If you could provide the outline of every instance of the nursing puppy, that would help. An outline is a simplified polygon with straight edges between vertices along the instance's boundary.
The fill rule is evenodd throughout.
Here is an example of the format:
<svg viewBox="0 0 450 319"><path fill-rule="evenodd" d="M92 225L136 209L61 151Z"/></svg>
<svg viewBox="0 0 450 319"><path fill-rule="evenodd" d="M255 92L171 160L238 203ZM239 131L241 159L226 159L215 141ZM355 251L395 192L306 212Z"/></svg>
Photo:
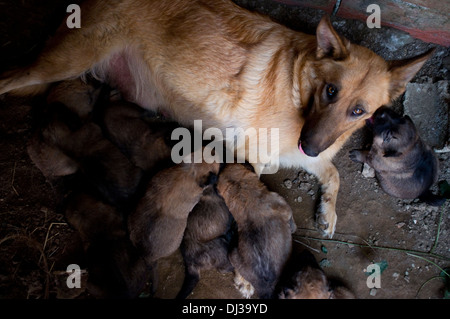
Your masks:
<svg viewBox="0 0 450 319"><path fill-rule="evenodd" d="M143 175L142 170L133 165L130 161L120 150L104 137L102 130L98 125L92 122L93 118L92 114L100 96L102 87L96 82L92 80L85 82L79 79L64 81L51 88L47 97L47 103L36 117L39 119L35 133L28 143L27 149L29 156L46 178L52 179L77 173L92 193L114 205L123 205L133 198L140 184Z"/></svg>
<svg viewBox="0 0 450 319"><path fill-rule="evenodd" d="M76 161L62 151L53 141L58 140L57 136L64 135L68 125L71 129L78 129L85 123L90 121L93 109L99 97L101 90L100 85L92 80L86 82L79 79L63 81L52 86L46 98L46 105L40 107L38 112L34 113L35 129L35 133L29 141L27 147L28 154L36 166L38 167L45 177L51 180L57 177L64 176L72 174L78 170L78 165Z"/></svg>
<svg viewBox="0 0 450 319"><path fill-rule="evenodd" d="M48 177L63 176L75 173L82 175L82 179L86 181L85 185L91 193L114 205L124 205L133 200L140 185L143 175L142 170L132 164L120 150L104 137L102 131L99 126L91 122L83 125L79 119L62 105L57 105L52 110L49 121L29 143L28 151L32 160L43 173Z"/></svg>
<svg viewBox="0 0 450 319"><path fill-rule="evenodd" d="M187 223L188 215L199 201L206 186L213 182L219 169L219 163L183 163L159 172L152 178L147 187L145 194L139 201L136 209L130 216L128 220L128 227L131 240L143 256L148 266L154 268L158 259L170 255L180 246Z"/></svg>
<svg viewBox="0 0 450 319"><path fill-rule="evenodd" d="M220 172L217 188L220 194L224 199L237 224L237 246L233 248L229 255L229 259L236 272L235 282L240 288L241 293L247 298L252 297L254 290L259 298L272 298L275 288L283 268L291 253L292 241L291 235L296 228L291 209L284 199L277 193L269 191L263 183L259 180L257 175L239 164L229 164Z"/></svg>
<svg viewBox="0 0 450 319"><path fill-rule="evenodd" d="M0 75L0 94L11 91L23 94L40 91L50 83L91 73L101 80L120 90L127 100L153 111L159 110L185 126L192 127L194 120L202 120L203 129L214 127L222 130L224 137L227 128L242 128L226 138L233 145L238 132L247 132L249 144L241 143L238 147L243 150L257 173L272 172L280 166L302 168L317 176L322 186L322 201L317 214L317 221L326 235L331 237L335 230L337 217L335 208L339 185L339 174L331 160L352 133L363 125L381 105L385 105L403 93L406 85L427 60L431 53L402 61L388 62L368 49L351 43L336 33L327 17L323 18L318 25L315 36L291 30L267 18L239 7L230 0L184 0L172 1L124 0L117 1L89 0L83 2L81 9L83 14L82 27L78 29L69 29L64 21L55 35L32 65ZM274 132L279 134L277 141L267 147L270 163L258 159L258 145L271 140ZM259 132L259 128L271 128L264 134Z"/></svg>
<svg viewBox="0 0 450 319"><path fill-rule="evenodd" d="M439 163L432 149L422 141L412 120L407 116L402 117L389 108L385 107L378 109L369 123L373 131L373 142L370 150L366 151L360 150L351 150L350 157L354 162L366 163L374 169L380 185L385 192L392 196L405 199L411 199L418 198L430 204L440 206L446 199L432 194L429 189L438 180L439 168Z"/></svg>
<svg viewBox="0 0 450 319"><path fill-rule="evenodd" d="M145 110L132 103L121 101L112 101L114 102L103 103L99 121L102 125L105 135L138 167L148 172L152 172L156 171L170 159L171 151L171 142L170 140L172 131L179 126L177 123L165 121L150 121L144 120Z"/></svg>
<svg viewBox="0 0 450 319"><path fill-rule="evenodd" d="M76 229L82 239L87 261L88 277L87 289L95 298L136 298L143 289L149 276L149 270L144 261L129 239L124 215L114 207L82 191L77 190L69 196L65 211L65 216L70 225Z"/></svg>
<svg viewBox="0 0 450 319"><path fill-rule="evenodd" d="M287 265L283 272L283 279L280 280L277 290L279 299L354 299L355 297L348 289L341 285L338 285L329 280L317 262L312 253L307 250L293 253Z"/></svg>
<svg viewBox="0 0 450 319"><path fill-rule="evenodd" d="M214 185L209 185L205 189L200 200L189 215L185 232L180 248L185 264L185 278L181 289L176 298L186 298L190 294L197 284L200 279L200 271L204 269L216 269L222 272L228 272L234 270L228 259L228 252L233 233L232 228L232 223L233 219L222 197L218 195Z"/></svg>

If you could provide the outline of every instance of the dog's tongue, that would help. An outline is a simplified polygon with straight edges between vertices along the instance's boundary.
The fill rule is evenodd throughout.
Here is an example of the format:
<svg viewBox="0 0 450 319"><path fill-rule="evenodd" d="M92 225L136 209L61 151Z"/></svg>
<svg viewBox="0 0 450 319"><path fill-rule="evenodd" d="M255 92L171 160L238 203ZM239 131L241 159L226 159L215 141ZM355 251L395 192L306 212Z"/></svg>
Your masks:
<svg viewBox="0 0 450 319"><path fill-rule="evenodd" d="M301 146L301 143L299 143L298 147L301 153L305 155L306 155Z"/></svg>

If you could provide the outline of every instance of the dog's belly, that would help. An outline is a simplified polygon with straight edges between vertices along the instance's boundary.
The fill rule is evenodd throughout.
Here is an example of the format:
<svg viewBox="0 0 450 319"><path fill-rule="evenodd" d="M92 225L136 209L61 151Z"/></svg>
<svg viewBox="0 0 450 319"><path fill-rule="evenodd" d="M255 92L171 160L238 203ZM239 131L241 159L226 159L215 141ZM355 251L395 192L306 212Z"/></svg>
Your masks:
<svg viewBox="0 0 450 319"><path fill-rule="evenodd" d="M109 84L114 88L118 89L126 100L135 103L148 110L157 111L162 108L167 104L156 83L150 69L139 55L137 51L131 48L125 48L111 54L107 59L97 64L90 71L94 77Z"/></svg>
<svg viewBox="0 0 450 319"><path fill-rule="evenodd" d="M189 95L182 92L182 87L177 87L166 80L167 71L162 71L157 65L153 71L153 66L142 58L138 50L129 47L117 51L104 60L94 66L90 71L95 78L110 85L120 91L124 99L137 104L146 109L160 113L167 117L177 121L185 126L192 127L195 120L201 120L203 129L211 127L217 127L225 133L225 128L234 127L240 127L240 122L233 112L232 102L233 96L227 90L223 90L220 86L206 95L201 95L194 90L191 95L200 95L193 98Z"/></svg>

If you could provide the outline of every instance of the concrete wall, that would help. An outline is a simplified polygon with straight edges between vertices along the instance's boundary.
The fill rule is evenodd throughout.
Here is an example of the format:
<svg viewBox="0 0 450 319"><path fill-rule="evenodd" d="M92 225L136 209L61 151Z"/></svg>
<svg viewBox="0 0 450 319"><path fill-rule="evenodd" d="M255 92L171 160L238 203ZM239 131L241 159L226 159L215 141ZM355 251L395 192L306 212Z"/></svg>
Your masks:
<svg viewBox="0 0 450 319"><path fill-rule="evenodd" d="M295 6L305 7L323 10L329 14L333 13L339 17L350 19L366 20L371 13L366 13L367 7L371 4L376 4L380 6L381 12L381 24L387 26L393 27L408 32L412 36L427 42L435 43L444 46L450 46L450 0L410 0L406 1L400 0L327 0L271 0L273 1Z"/></svg>

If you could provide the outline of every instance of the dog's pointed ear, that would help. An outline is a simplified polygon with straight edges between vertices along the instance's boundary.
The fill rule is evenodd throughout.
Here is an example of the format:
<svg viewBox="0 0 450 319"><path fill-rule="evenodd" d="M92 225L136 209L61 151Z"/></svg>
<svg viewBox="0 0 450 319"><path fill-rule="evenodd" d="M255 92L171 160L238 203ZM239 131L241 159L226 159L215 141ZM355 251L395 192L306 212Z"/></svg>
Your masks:
<svg viewBox="0 0 450 319"><path fill-rule="evenodd" d="M435 50L436 49L432 49L427 52L423 54L416 57L404 60L394 61L389 61L389 70L391 74L390 91L390 97L392 101L399 96L405 91L407 83L412 80L415 75L421 68L427 60L428 60Z"/></svg>
<svg viewBox="0 0 450 319"><path fill-rule="evenodd" d="M335 59L344 59L348 54L348 48L350 44L348 40L344 38L339 36L332 26L331 22L328 16L323 16L316 30L317 45L316 56L319 59L326 57L331 57Z"/></svg>

